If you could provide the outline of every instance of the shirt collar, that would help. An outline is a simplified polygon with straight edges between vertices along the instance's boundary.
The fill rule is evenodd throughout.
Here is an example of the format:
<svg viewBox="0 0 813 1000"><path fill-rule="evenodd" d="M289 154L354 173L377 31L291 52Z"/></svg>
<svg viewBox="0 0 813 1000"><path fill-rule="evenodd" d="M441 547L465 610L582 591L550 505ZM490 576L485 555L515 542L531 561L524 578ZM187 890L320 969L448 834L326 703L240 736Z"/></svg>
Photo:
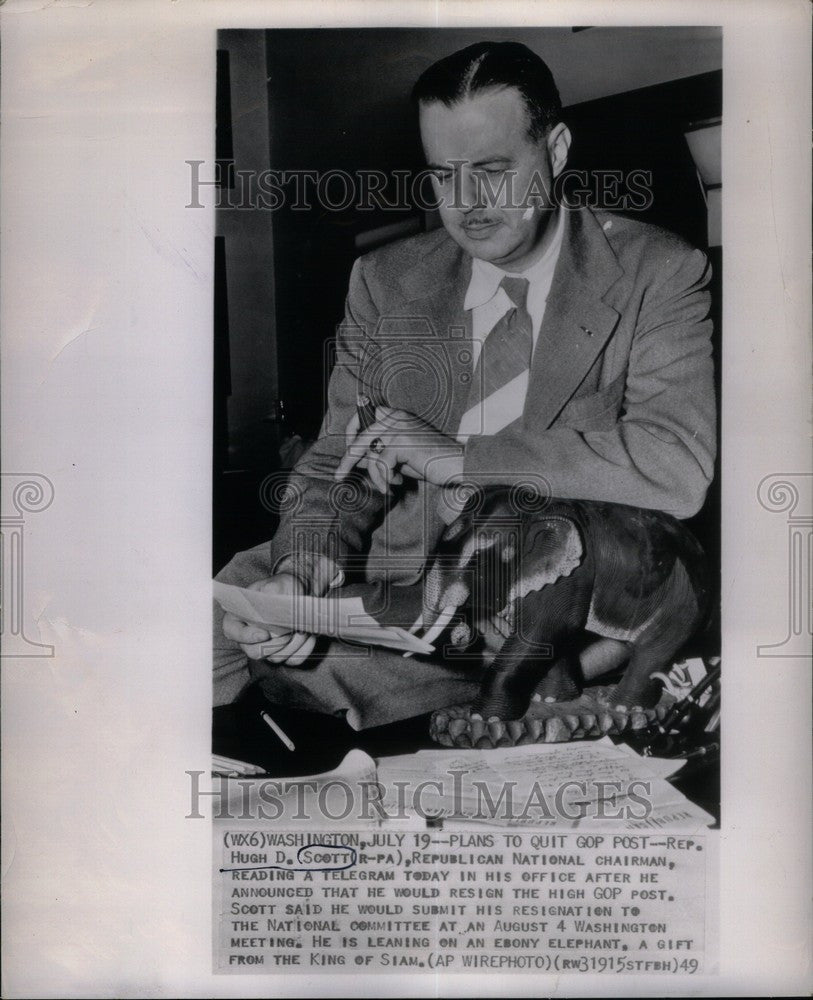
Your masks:
<svg viewBox="0 0 813 1000"><path fill-rule="evenodd" d="M471 278L464 301L464 310L475 309L491 300L497 292L503 278L507 275L527 278L531 286L546 273L553 270L562 244L565 214L564 209L560 208L552 241L542 257L523 272L519 273L506 271L487 261L477 258L473 258Z"/></svg>

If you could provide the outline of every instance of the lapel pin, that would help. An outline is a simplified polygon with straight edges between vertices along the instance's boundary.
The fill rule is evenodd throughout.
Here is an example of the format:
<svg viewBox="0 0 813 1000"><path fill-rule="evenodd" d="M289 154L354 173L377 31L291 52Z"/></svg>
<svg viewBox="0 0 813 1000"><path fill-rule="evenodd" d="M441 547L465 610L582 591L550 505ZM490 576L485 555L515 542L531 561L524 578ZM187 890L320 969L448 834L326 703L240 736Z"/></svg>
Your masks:
<svg viewBox="0 0 813 1000"><path fill-rule="evenodd" d="M585 326L581 325L580 328L583 331L589 336L593 336L593 332Z"/></svg>

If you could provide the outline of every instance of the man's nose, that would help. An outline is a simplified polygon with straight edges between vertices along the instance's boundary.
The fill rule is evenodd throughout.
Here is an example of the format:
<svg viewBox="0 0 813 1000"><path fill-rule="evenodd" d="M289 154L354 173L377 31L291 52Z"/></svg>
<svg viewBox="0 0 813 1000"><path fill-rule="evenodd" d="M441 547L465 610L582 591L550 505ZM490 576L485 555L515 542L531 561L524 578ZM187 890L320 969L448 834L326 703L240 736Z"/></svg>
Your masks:
<svg viewBox="0 0 813 1000"><path fill-rule="evenodd" d="M467 211L484 209L486 206L486 201L484 195L483 186L474 172L470 171L463 171L461 174L461 192L462 208Z"/></svg>

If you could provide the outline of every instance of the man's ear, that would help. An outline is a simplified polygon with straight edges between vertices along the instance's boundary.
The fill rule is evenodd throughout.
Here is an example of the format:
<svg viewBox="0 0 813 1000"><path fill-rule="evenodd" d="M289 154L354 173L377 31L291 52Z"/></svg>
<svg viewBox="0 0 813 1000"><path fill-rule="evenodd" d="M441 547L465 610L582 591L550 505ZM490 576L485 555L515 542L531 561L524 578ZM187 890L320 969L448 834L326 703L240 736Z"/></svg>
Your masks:
<svg viewBox="0 0 813 1000"><path fill-rule="evenodd" d="M555 179L564 169L566 165L572 140L571 132L565 123L560 122L551 129L547 137L546 142L552 175Z"/></svg>

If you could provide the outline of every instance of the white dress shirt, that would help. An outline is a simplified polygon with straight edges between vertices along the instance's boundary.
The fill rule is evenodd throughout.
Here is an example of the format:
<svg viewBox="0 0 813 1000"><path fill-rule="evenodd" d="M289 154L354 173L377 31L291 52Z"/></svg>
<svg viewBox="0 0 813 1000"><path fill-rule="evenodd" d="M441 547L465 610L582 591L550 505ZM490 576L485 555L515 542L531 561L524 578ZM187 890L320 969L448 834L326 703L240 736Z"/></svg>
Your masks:
<svg viewBox="0 0 813 1000"><path fill-rule="evenodd" d="M506 271L489 262L475 258L472 267L472 274L464 301L464 309L472 311L472 371L476 367L483 343L498 322L515 305L499 285L506 275L525 278L529 283L527 309L532 321L533 344L535 348L562 243L564 228L564 211L560 208L552 240L542 257L522 273ZM462 418L457 437L463 443L473 434L493 435L522 415L529 381L529 371L526 370L478 405L468 410Z"/></svg>

